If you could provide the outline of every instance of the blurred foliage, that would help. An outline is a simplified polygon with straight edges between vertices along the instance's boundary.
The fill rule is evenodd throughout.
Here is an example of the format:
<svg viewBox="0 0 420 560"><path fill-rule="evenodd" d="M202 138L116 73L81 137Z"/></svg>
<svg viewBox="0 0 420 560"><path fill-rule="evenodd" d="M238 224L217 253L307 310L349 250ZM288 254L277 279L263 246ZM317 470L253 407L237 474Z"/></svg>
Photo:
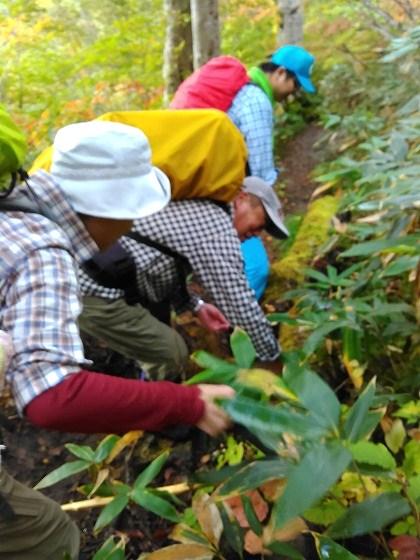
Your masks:
<svg viewBox="0 0 420 560"><path fill-rule="evenodd" d="M3 63L0 72L0 96L2 101L14 115L27 133L31 159L50 143L53 133L61 126L77 120L89 119L108 111L148 108L160 106L162 102L163 82L162 73L165 26L163 0L122 0L116 3L112 0L104 0L99 3L92 0L0 0L0 53ZM265 58L268 53L274 50L278 15L275 5L271 0L223 0L220 4L222 24L222 48L224 52L239 56L248 64L256 64Z"/></svg>
<svg viewBox="0 0 420 560"><path fill-rule="evenodd" d="M357 390L363 385L363 377L380 373L380 382L398 390L418 386L419 341L418 335L419 311L419 278L420 246L418 229L419 221L420 164L419 143L420 130L418 60L416 55L420 48L420 27L410 29L390 42L375 65L370 66L369 81L354 79L339 100L331 90L328 98L336 101L341 113L324 112L323 119L327 133L323 143L337 158L320 166L315 177L320 184L317 194L334 192L340 196L340 207L327 243L320 249L313 263L316 268L303 271L307 279L302 286L284 296L294 300L293 319L300 343L305 332L309 335L302 349L312 361L321 360L322 350L327 354L326 361L337 359ZM355 90L361 101L353 108ZM335 76L337 67L330 72Z"/></svg>

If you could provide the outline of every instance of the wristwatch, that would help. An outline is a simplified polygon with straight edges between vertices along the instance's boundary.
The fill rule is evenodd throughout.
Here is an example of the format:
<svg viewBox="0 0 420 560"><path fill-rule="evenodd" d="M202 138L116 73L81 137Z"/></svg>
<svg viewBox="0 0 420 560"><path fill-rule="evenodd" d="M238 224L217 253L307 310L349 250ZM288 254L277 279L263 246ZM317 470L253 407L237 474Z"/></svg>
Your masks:
<svg viewBox="0 0 420 560"><path fill-rule="evenodd" d="M199 298L197 301L197 302L193 309L193 312L196 313L200 310L203 305L205 305L205 301Z"/></svg>

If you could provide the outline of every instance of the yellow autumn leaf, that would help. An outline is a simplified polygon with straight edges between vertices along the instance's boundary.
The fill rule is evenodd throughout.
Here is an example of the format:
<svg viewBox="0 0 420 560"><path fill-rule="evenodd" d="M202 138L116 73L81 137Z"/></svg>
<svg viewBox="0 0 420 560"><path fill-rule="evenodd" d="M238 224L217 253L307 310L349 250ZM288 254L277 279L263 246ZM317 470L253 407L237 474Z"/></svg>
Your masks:
<svg viewBox="0 0 420 560"><path fill-rule="evenodd" d="M298 400L295 394L287 388L283 380L279 376L268 370L256 368L257 369L240 369L236 380L246 386L257 388L263 392L268 396L276 396L292 400Z"/></svg>

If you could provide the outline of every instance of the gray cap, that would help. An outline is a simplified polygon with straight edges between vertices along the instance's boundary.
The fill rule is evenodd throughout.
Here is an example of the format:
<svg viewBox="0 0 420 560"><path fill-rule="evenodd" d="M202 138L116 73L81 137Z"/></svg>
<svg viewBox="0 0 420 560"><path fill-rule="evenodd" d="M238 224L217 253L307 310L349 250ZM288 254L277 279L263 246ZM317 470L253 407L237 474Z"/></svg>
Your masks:
<svg viewBox="0 0 420 560"><path fill-rule="evenodd" d="M265 228L268 233L274 237L282 239L288 237L289 233L283 221L283 213L281 203L276 194L273 188L270 184L258 177L252 176L244 178L243 187L243 191L247 193L252 194L260 200L267 214L267 220Z"/></svg>

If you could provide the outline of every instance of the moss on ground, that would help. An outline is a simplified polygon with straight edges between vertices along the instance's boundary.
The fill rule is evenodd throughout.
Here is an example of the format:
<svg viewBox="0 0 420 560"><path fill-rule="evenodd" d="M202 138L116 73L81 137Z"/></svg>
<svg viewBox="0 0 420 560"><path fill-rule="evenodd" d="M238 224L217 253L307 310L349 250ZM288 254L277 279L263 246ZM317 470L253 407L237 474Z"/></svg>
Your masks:
<svg viewBox="0 0 420 560"><path fill-rule="evenodd" d="M285 256L281 259L272 265L268 288L266 294L266 300L278 299L284 292L300 283L304 277L303 270L310 265L318 250L327 240L332 218L336 212L338 207L338 198L331 196L325 196L311 203L299 229L294 242Z"/></svg>
<svg viewBox="0 0 420 560"><path fill-rule="evenodd" d="M269 284L265 297L266 302L279 300L284 293L300 284L304 278L304 269L310 266L320 247L327 241L331 225L331 221L337 210L339 202L338 198L331 196L325 196L311 203L297 233L295 240L284 257L272 265ZM298 327L283 324L280 330L280 344L284 350L291 350L302 345L305 335ZM289 313L294 314L293 308Z"/></svg>

